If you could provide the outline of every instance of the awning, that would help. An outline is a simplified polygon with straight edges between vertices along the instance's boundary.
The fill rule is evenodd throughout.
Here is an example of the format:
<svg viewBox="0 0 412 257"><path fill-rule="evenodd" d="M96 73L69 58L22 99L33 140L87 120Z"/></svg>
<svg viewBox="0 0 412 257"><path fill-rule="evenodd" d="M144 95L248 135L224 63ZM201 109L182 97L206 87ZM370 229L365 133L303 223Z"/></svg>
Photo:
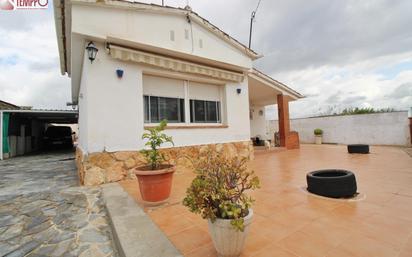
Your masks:
<svg viewBox="0 0 412 257"><path fill-rule="evenodd" d="M130 61L134 62L153 66L173 71L194 74L210 77L221 80L235 82L242 82L244 78L243 74L199 64L182 60L146 52L128 48L123 47L111 44L109 44L109 52L111 57L124 61Z"/></svg>

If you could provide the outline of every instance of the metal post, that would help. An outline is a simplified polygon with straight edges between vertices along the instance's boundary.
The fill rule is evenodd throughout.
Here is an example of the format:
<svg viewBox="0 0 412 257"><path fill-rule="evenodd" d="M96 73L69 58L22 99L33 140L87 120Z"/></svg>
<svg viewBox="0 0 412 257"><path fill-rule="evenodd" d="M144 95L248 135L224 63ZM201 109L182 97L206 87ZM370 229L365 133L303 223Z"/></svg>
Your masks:
<svg viewBox="0 0 412 257"><path fill-rule="evenodd" d="M253 22L255 18L256 13L260 5L261 1L262 0L259 0L255 10L253 11L251 15L250 28L249 43L249 48L251 48L252 30L253 24Z"/></svg>
<svg viewBox="0 0 412 257"><path fill-rule="evenodd" d="M251 43L252 33L253 21L255 17L256 12L254 10L251 15L250 28L249 40L249 44L248 47L251 48Z"/></svg>

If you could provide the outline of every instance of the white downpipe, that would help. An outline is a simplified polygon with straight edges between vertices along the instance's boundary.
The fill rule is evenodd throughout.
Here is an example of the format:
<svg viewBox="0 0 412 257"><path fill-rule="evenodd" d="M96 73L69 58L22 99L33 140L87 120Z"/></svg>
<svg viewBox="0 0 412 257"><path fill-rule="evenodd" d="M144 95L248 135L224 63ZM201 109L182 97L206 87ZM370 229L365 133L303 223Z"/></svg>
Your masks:
<svg viewBox="0 0 412 257"><path fill-rule="evenodd" d="M3 160L3 113L1 110L0 115L0 160Z"/></svg>

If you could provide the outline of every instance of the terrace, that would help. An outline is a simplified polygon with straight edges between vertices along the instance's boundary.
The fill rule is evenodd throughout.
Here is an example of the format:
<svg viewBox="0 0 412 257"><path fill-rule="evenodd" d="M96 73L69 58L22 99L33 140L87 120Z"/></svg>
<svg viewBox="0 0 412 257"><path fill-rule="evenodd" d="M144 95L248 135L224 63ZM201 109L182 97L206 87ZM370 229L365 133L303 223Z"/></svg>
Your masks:
<svg viewBox="0 0 412 257"><path fill-rule="evenodd" d="M301 149L295 150L272 152L258 151L250 166L261 179L261 188L252 193L256 201L254 207L254 220L242 256L300 256L304 257L317 256L349 257L372 256L394 256L401 257L410 256L412 249L412 159L402 148L373 146L369 155L349 155L343 145L302 145ZM175 175L171 197L168 204L158 207L145 207L145 211L184 256L217 256L208 232L207 222L196 215L189 212L181 203L186 189L194 176L190 170L178 170ZM346 200L325 198L309 194L305 190L307 172L327 168L339 168L351 170L356 174L359 195L354 199ZM119 183L142 207L137 181L130 180Z"/></svg>

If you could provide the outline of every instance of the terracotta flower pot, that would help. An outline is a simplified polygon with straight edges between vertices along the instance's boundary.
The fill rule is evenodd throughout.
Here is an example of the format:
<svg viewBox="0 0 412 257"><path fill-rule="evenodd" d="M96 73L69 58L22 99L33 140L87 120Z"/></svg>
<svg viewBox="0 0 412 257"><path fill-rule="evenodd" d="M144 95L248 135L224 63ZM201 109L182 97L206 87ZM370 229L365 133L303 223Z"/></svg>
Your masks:
<svg viewBox="0 0 412 257"><path fill-rule="evenodd" d="M214 246L217 252L219 257L236 257L240 256L244 246L246 238L249 232L251 221L252 223L253 210L249 208L249 213L244 219L244 231L239 231L234 228L231 224L231 219L216 219L215 222L208 221L209 232L210 232Z"/></svg>
<svg viewBox="0 0 412 257"><path fill-rule="evenodd" d="M175 166L171 165L161 165L159 169L155 170L151 170L149 166L144 166L135 168L135 174L138 179L140 192L143 200L150 203L163 202L169 198L171 190L173 175L175 171Z"/></svg>

